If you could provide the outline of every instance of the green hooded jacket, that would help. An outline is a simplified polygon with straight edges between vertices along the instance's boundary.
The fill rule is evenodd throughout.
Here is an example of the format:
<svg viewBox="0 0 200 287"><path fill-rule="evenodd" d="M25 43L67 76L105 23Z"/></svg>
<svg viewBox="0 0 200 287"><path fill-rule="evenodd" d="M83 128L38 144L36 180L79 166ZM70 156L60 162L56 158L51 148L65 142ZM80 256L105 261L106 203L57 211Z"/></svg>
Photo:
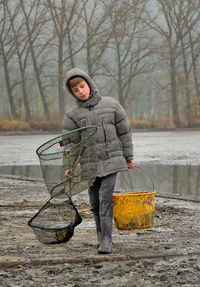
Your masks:
<svg viewBox="0 0 200 287"><path fill-rule="evenodd" d="M66 77L66 86L67 90L77 101L77 105L68 112L65 115L63 122L63 128L65 132L86 126L93 125L97 125L97 135L96 139L97 149L98 167L97 176L101 177L127 169L127 164L125 163L133 158L133 152L132 133L129 121L123 108L117 101L110 97L101 97L100 93L93 80L83 71L77 68L69 70ZM79 77L84 78L90 87L90 95L88 99L84 101L77 99L72 92L68 85L70 78Z"/></svg>

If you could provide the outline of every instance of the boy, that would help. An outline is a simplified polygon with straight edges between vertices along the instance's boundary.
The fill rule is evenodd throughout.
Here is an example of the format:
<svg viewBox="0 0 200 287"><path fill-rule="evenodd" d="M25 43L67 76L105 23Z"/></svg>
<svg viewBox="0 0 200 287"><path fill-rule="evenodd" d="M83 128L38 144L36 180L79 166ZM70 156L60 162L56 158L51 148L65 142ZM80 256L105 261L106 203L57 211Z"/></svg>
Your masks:
<svg viewBox="0 0 200 287"><path fill-rule="evenodd" d="M77 100L77 106L71 109L65 116L63 122L63 130L68 131L90 125L97 125L97 138L96 142L97 146L97 151L98 165L97 176L93 184L89 189L89 197L91 210L94 216L96 226L98 243L98 253L108 254L112 252L112 218L113 214L112 203L112 196L118 171L133 168L133 149L131 128L125 112L121 105L111 97L101 97L101 96L94 82L86 73L79 69L75 68L70 70L67 74L66 81L66 87L68 91ZM69 178L71 177L68 169L64 175Z"/></svg>

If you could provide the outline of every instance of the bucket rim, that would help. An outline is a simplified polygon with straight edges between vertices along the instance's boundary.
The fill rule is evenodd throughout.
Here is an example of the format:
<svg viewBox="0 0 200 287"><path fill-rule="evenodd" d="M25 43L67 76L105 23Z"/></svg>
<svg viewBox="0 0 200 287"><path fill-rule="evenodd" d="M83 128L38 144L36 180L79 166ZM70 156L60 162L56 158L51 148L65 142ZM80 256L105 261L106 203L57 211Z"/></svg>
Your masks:
<svg viewBox="0 0 200 287"><path fill-rule="evenodd" d="M134 196L151 195L155 195L156 193L156 189L152 190L154 191L141 191L137 192L139 191L135 192L134 191L130 192L115 192L113 193L113 197L118 197L127 196L125 197L132 196L130 197Z"/></svg>

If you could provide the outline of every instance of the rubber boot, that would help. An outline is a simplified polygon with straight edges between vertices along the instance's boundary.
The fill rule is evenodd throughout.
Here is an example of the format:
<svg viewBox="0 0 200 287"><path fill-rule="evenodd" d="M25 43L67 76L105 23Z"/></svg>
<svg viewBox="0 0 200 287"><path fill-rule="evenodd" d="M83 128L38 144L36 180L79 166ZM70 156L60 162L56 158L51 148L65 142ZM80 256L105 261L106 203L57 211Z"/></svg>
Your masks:
<svg viewBox="0 0 200 287"><path fill-rule="evenodd" d="M99 247L101 243L101 232L100 217L98 216L94 216L96 226L97 238L97 246Z"/></svg>
<svg viewBox="0 0 200 287"><path fill-rule="evenodd" d="M100 218L101 230L101 244L98 250L98 253L103 254L110 254L112 251L112 217L107 217L103 218Z"/></svg>

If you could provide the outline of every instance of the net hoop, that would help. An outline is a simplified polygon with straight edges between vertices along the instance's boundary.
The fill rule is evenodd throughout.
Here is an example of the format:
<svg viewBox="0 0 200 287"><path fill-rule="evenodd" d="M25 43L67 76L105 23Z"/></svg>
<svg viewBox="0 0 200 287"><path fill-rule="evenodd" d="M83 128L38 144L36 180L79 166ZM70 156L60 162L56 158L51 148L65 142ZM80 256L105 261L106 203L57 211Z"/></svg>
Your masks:
<svg viewBox="0 0 200 287"><path fill-rule="evenodd" d="M70 131L66 133L64 133L58 136L53 138L39 146L36 151L36 154L40 157L52 155L60 154L64 153L62 151L58 152L50 153L46 153L44 154L45 151L57 143L56 139L57 141L60 137L64 137L78 132L91 129L93 132L86 138L80 142L76 144L72 147L69 149L75 150L73 149L77 148L91 137L95 134L97 130L97 126L93 126L87 126L83 127ZM53 143L50 145L51 141Z"/></svg>

